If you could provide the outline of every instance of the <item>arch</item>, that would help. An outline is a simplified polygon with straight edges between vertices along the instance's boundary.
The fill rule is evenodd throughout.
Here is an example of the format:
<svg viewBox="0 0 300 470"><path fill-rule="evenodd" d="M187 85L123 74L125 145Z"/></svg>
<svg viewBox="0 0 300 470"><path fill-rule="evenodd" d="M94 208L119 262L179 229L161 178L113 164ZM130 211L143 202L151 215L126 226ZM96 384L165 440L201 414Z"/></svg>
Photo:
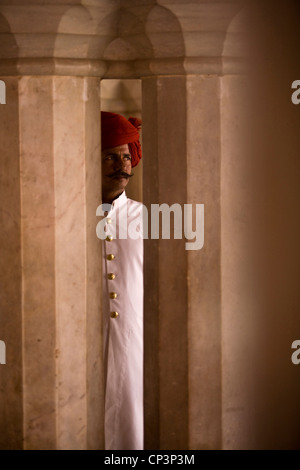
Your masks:
<svg viewBox="0 0 300 470"><path fill-rule="evenodd" d="M153 60L170 59L178 59L182 62L185 55L185 50L182 29L176 16L167 8L157 5L153 0L152 4L143 5L138 8L129 6L126 8L122 7L106 16L98 26L98 38L102 30L102 26L107 29L108 23L112 26L110 29L110 37L106 36L106 47L103 47L104 42L99 42L97 55L99 59L104 59L110 68L109 76L115 78L125 78L123 74L138 78L145 73L149 73ZM142 65L142 71L138 69L137 63ZM123 66L117 67L120 62Z"/></svg>
<svg viewBox="0 0 300 470"><path fill-rule="evenodd" d="M76 5L66 10L60 19L55 37L53 56L67 58L69 59L88 58L88 54L91 40L93 37L93 33L96 29L95 20L87 7L81 5L79 6Z"/></svg>
<svg viewBox="0 0 300 470"><path fill-rule="evenodd" d="M5 61L5 59L17 59L19 54L19 48L14 33L12 33L11 26L8 19L3 12L0 12L0 33L1 37L0 56L1 62ZM14 74L17 72L16 62L11 62L9 66L9 73ZM2 70L1 63L0 68L0 73L3 73ZM5 64L4 67L6 69Z"/></svg>
<svg viewBox="0 0 300 470"><path fill-rule="evenodd" d="M139 15L120 7L118 11L113 13L104 19L106 23L108 21L115 26L112 28L114 35L103 51L103 58L108 61L121 61L145 59L153 56L151 43L145 34L145 22L144 15L138 11ZM101 30L102 23L100 24L98 29Z"/></svg>
<svg viewBox="0 0 300 470"><path fill-rule="evenodd" d="M241 58L245 57L246 49L246 42L245 42L247 30L247 23L249 16L249 10L247 7L243 7L241 10L236 13L229 23L223 45L222 56L225 57L230 57Z"/></svg>
<svg viewBox="0 0 300 470"><path fill-rule="evenodd" d="M185 56L185 46L183 37L182 28L178 19L169 9L158 5L155 5L148 14L145 28L145 32L151 43L153 51L153 57L158 58L181 58Z"/></svg>

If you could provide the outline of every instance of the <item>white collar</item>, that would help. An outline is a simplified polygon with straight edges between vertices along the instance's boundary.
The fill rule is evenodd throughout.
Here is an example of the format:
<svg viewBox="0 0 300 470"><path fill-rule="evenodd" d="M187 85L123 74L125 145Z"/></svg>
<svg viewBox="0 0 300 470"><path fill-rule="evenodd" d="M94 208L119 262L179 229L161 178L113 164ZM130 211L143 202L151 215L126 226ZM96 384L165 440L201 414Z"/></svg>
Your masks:
<svg viewBox="0 0 300 470"><path fill-rule="evenodd" d="M114 200L113 199L111 210L117 210L115 209L120 208L127 203L127 198L125 190Z"/></svg>

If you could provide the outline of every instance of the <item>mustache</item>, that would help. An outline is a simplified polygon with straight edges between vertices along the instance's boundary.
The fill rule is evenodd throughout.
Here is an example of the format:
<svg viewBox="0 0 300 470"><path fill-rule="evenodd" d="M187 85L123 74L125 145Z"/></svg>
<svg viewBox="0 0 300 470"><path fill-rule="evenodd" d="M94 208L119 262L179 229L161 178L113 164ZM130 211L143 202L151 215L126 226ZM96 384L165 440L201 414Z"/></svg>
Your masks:
<svg viewBox="0 0 300 470"><path fill-rule="evenodd" d="M124 177L129 179L130 178L135 175L133 173L129 174L127 172L120 170L121 171L117 171L109 175L107 175L111 178L120 177Z"/></svg>

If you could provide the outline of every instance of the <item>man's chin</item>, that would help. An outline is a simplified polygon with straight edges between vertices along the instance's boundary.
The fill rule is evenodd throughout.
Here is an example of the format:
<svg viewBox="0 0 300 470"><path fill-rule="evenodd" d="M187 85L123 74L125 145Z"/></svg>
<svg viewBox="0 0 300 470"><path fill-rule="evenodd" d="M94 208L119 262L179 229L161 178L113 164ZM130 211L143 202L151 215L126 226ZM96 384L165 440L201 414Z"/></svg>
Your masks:
<svg viewBox="0 0 300 470"><path fill-rule="evenodd" d="M121 181L125 182L124 181L128 182L129 178L124 176L120 176L116 177L112 177L111 179L115 181Z"/></svg>
<svg viewBox="0 0 300 470"><path fill-rule="evenodd" d="M125 188L127 186L129 179L124 177L120 178L119 178L115 180L116 184L116 186L120 187L124 187Z"/></svg>
<svg viewBox="0 0 300 470"><path fill-rule="evenodd" d="M112 178L105 184L103 184L103 187L109 191L112 191L124 189L127 185L129 180L128 178L123 177L116 179Z"/></svg>

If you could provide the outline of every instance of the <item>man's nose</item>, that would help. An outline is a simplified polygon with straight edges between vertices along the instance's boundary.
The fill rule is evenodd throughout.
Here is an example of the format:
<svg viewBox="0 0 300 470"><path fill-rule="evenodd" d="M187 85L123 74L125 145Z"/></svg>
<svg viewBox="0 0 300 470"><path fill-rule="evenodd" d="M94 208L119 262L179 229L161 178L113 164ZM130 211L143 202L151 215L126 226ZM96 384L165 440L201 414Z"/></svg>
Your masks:
<svg viewBox="0 0 300 470"><path fill-rule="evenodd" d="M118 157L115 161L115 165L114 165L116 170L123 170L126 166L125 160L121 157Z"/></svg>

